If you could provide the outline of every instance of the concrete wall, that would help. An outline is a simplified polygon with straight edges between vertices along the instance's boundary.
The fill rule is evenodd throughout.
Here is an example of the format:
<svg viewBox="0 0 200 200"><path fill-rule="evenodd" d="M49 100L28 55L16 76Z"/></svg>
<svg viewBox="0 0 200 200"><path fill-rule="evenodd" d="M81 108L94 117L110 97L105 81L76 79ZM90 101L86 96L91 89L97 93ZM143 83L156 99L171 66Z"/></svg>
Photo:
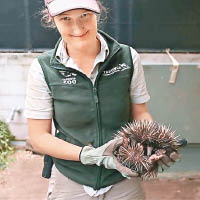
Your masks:
<svg viewBox="0 0 200 200"><path fill-rule="evenodd" d="M18 107L22 109L22 111L20 114L16 113L13 119L9 124L11 130L13 134L19 139L23 139L27 138L27 129L26 120L24 117L24 103L26 91L26 86L27 78L29 67L32 61L38 54L10 53L0 53L0 119L7 120L13 108L17 108Z"/></svg>
<svg viewBox="0 0 200 200"><path fill-rule="evenodd" d="M10 128L13 134L18 139L27 139L27 129L26 120L24 117L24 106L26 90L26 86L28 71L31 63L33 59L39 55L38 53L0 53L0 119L6 120L11 112L12 108L19 107L22 109L22 113L15 115L14 120L9 123ZM150 63L154 64L163 63L168 64L172 63L172 62L167 54L148 54L142 53L141 56L142 64L147 65ZM171 54L181 63L200 63L200 54Z"/></svg>

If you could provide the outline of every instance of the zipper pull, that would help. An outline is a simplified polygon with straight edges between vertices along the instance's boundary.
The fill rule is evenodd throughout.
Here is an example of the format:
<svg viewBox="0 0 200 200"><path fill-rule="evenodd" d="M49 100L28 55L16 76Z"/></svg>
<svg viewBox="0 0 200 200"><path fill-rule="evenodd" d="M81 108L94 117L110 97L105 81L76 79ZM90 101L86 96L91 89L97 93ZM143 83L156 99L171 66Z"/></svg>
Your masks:
<svg viewBox="0 0 200 200"><path fill-rule="evenodd" d="M94 87L93 89L94 97L96 104L98 104L99 100L98 102L97 89Z"/></svg>

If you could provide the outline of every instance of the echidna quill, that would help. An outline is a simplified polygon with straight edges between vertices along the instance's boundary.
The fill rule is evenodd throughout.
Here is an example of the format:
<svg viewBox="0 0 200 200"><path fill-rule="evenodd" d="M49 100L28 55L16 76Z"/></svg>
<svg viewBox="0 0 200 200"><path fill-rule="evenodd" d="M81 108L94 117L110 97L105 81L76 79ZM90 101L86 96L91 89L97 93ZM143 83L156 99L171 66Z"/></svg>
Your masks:
<svg viewBox="0 0 200 200"><path fill-rule="evenodd" d="M172 152L178 153L178 149L182 146L184 141L187 144L186 140L182 140L183 142L180 142L179 136L175 136L175 131L172 131L171 128L164 125L161 125L156 122L147 121L148 120L134 121L130 123L124 127L117 133L116 138L123 137L123 142L120 146L116 146L114 150L114 154L120 163L134 171L136 171L143 179L147 178L156 177L158 172L159 164L160 160L152 163L150 157L155 154L158 155L166 155L170 158L171 162L175 162L177 160L172 156Z"/></svg>

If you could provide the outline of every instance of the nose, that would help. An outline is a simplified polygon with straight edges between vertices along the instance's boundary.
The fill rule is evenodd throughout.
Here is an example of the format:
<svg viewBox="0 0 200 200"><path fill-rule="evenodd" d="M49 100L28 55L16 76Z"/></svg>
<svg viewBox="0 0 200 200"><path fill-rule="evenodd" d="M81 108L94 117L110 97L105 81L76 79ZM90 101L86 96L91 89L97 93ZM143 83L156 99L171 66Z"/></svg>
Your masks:
<svg viewBox="0 0 200 200"><path fill-rule="evenodd" d="M77 21L73 23L72 32L73 30L73 35L76 36L81 36L82 35L84 31L84 26L79 22Z"/></svg>

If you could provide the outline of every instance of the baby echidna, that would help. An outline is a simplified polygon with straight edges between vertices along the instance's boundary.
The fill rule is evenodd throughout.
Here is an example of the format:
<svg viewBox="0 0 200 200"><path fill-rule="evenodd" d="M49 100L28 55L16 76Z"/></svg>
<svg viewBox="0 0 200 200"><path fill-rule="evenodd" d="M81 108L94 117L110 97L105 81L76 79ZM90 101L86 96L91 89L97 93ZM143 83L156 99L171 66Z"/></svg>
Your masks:
<svg viewBox="0 0 200 200"><path fill-rule="evenodd" d="M124 127L117 133L116 138L123 137L123 142L120 146L116 146L114 150L114 154L120 163L125 166L136 172L143 178L148 178L157 176L159 164L158 163L162 161L152 162L150 158L153 154L160 155L167 155L172 162L177 161L171 156L173 152L178 152L179 147L181 146L180 142L179 137L174 134L176 133L169 128L164 125L160 125L156 122L147 121L146 119L142 121L134 121L133 123L129 123L126 127Z"/></svg>

